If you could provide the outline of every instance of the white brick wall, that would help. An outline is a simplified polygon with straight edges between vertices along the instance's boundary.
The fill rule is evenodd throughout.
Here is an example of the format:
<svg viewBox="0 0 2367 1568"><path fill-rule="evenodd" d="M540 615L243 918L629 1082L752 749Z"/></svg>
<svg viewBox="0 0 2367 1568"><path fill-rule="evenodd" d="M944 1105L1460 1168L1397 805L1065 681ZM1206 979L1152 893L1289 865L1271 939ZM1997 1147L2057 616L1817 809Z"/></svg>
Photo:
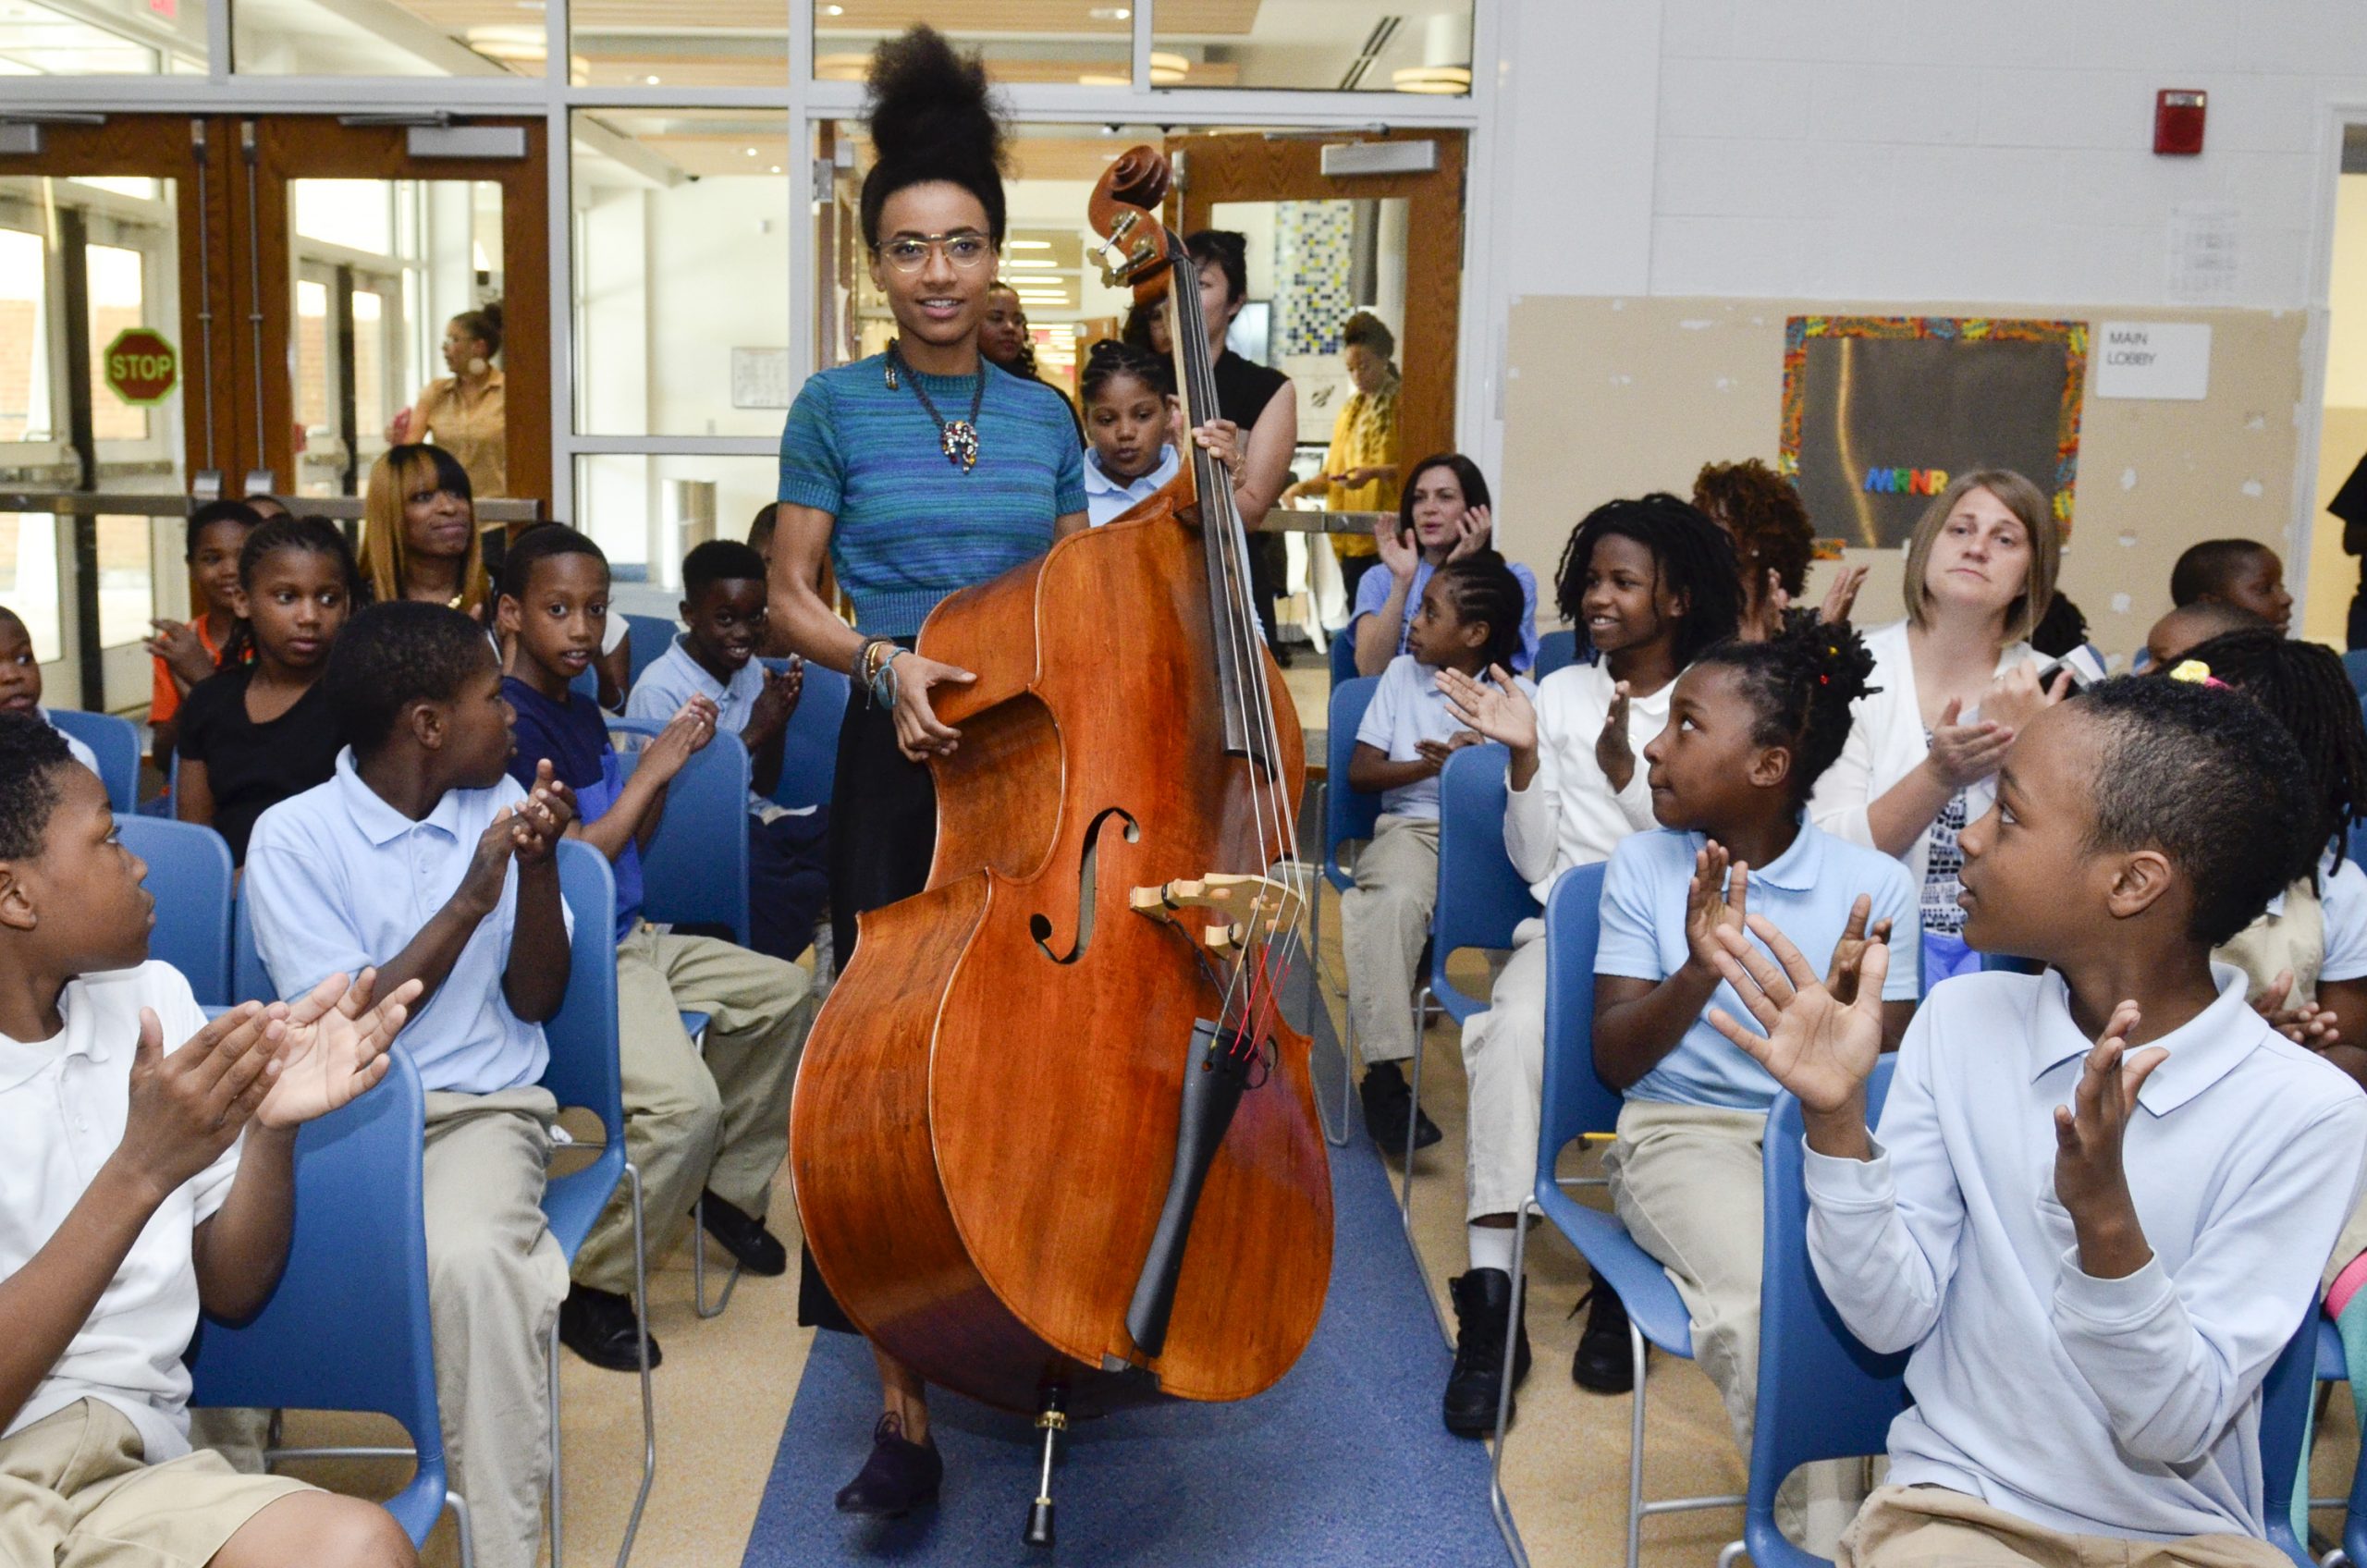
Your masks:
<svg viewBox="0 0 2367 1568"><path fill-rule="evenodd" d="M2305 304L2324 104L2334 98L2367 99L2367 0L1502 0L1514 14L1505 65L1509 212L1508 293L1661 293L1915 300L1954 298L2066 304L2167 305L2167 230L2179 203L2228 202L2239 209L2241 278L2231 305L2286 309ZM2196 87L2210 92L2206 153L2199 158L2158 158L2149 151L2154 92Z"/></svg>

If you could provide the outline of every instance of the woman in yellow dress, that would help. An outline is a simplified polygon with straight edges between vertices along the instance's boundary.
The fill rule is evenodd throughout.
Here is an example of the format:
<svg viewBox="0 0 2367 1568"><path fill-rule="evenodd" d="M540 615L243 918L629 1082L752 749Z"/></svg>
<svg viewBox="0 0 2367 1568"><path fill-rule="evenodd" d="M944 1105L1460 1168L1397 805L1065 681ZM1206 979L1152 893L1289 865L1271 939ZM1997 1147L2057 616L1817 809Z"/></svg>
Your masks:
<svg viewBox="0 0 2367 1568"><path fill-rule="evenodd" d="M1397 509L1399 498L1399 371L1392 361L1394 337L1378 316L1360 310L1341 328L1343 360L1355 391L1340 409L1321 472L1285 490L1285 499L1322 494L1328 510L1389 512ZM1377 562L1375 541L1367 532L1330 535L1341 570L1347 603L1354 604L1358 579Z"/></svg>
<svg viewBox="0 0 2367 1568"><path fill-rule="evenodd" d="M412 409L398 411L386 432L389 445L432 443L452 453L465 471L477 498L507 496L506 461L506 407L503 371L493 362L502 348L503 322L500 303L491 302L451 318L444 337L441 351L451 375L428 383Z"/></svg>

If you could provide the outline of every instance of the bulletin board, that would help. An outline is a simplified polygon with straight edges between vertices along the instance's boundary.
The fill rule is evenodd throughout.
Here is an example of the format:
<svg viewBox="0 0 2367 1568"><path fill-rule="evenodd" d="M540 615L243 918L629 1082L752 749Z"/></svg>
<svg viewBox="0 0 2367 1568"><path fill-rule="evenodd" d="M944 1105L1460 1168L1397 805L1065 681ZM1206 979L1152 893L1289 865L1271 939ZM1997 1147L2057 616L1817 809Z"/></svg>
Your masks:
<svg viewBox="0 0 2367 1568"><path fill-rule="evenodd" d="M1906 545L1917 519L1953 476L1979 468L2008 468L2023 473L2046 493L2067 539L2072 523L2088 339L2087 324L2070 321L1938 317L1792 316L1786 323L1779 469L1795 482L1817 533L1854 547L1893 547Z"/></svg>

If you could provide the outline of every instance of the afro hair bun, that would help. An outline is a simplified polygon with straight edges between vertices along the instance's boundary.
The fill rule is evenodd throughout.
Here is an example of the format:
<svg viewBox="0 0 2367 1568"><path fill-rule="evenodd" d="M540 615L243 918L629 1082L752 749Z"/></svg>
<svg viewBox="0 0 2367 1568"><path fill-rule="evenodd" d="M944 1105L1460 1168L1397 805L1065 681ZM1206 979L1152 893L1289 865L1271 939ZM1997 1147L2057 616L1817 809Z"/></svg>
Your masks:
<svg viewBox="0 0 2367 1568"><path fill-rule="evenodd" d="M991 238L1000 245L1005 232L1005 211L1001 178L1007 156L1008 132L979 55L963 55L935 29L922 23L877 45L867 74L866 125L877 160L863 187L862 219L866 244L877 244L880 212L889 197L914 184L946 181L971 190L987 209Z"/></svg>

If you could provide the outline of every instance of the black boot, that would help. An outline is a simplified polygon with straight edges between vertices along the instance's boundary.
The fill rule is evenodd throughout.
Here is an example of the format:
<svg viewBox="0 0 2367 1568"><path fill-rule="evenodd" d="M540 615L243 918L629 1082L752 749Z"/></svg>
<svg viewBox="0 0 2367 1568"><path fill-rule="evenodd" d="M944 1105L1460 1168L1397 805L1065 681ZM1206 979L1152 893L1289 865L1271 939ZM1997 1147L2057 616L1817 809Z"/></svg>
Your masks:
<svg viewBox="0 0 2367 1568"><path fill-rule="evenodd" d="M916 1444L904 1438L901 1416L884 1413L875 1426L873 1452L855 1478L835 1495L839 1512L873 1516L896 1517L937 1502L944 1464L932 1439Z"/></svg>
<svg viewBox="0 0 2367 1568"><path fill-rule="evenodd" d="M762 1277L777 1277L786 1273L788 1262L784 1244L766 1228L762 1219L751 1216L709 1190L703 1193L703 1229L727 1249L748 1273Z"/></svg>
<svg viewBox="0 0 2367 1568"><path fill-rule="evenodd" d="M1382 1153L1402 1158L1405 1149L1409 1113L1418 1117L1415 1137L1416 1149L1426 1148L1440 1142L1443 1134L1429 1117L1415 1110L1411 1089L1398 1063L1388 1060L1369 1067L1359 1087L1365 1119L1368 1131Z"/></svg>
<svg viewBox="0 0 2367 1568"><path fill-rule="evenodd" d="M1448 1430L1461 1437L1484 1438L1494 1431L1503 1371L1503 1355L1509 1318L1514 1310L1512 1282L1505 1271L1493 1268L1476 1268L1450 1281L1451 1295L1458 1321L1457 1349L1442 1404L1442 1419ZM1515 1330L1512 1384L1516 1390L1530 1369L1531 1357L1524 1322ZM1505 1410L1508 1422L1516 1409L1516 1402Z"/></svg>
<svg viewBox="0 0 2367 1568"><path fill-rule="evenodd" d="M1588 1308L1588 1318L1576 1346L1572 1369L1573 1381L1584 1389L1605 1394L1620 1394L1633 1391L1635 1376L1628 1317L1622 1301L1607 1283L1598 1277L1580 1305Z"/></svg>

